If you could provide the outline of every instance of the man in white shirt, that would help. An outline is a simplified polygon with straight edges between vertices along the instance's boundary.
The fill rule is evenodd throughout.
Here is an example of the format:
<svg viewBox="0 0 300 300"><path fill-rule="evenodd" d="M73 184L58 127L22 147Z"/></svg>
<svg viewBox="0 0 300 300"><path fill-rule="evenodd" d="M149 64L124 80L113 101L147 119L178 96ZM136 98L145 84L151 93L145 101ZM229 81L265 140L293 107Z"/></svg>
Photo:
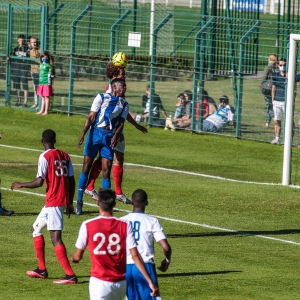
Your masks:
<svg viewBox="0 0 300 300"><path fill-rule="evenodd" d="M138 189L132 193L133 212L122 217L121 220L125 220L130 221L133 231L135 240L137 244L137 249L143 260L146 268L153 282L158 286L154 260L154 240L159 243L163 250L165 257L158 269L163 272L167 271L171 258L171 248L163 231L163 229L157 218L151 216L145 213L145 209L148 204L148 198L146 193L144 190ZM161 299L160 296L155 298L150 295L151 289L150 291L148 283L136 266L129 251L127 249L127 265L125 274L127 282L127 290L126 295L128 300L140 299L147 300Z"/></svg>

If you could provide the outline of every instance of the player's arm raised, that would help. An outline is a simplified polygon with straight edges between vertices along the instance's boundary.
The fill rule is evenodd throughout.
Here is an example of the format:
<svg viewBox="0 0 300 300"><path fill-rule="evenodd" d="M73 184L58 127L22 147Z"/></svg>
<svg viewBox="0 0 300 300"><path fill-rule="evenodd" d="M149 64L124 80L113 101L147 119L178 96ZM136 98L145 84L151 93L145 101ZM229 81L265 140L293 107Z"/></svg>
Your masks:
<svg viewBox="0 0 300 300"><path fill-rule="evenodd" d="M126 119L130 124L133 124L131 125L135 126L135 128L139 130L143 133L144 133L144 134L148 132L147 128L137 123L133 118L129 112Z"/></svg>

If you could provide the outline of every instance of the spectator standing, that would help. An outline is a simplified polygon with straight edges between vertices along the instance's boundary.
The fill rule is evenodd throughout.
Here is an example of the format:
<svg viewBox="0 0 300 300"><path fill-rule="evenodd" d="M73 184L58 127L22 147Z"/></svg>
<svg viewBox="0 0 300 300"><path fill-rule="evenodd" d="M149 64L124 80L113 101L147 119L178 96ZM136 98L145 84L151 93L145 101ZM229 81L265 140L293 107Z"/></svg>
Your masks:
<svg viewBox="0 0 300 300"><path fill-rule="evenodd" d="M24 183L16 182L12 183L11 189L20 188L37 188L42 186L46 180L46 193L45 204L32 227L32 232L35 252L38 260L38 269L27 271L27 275L34 278L40 278L44 279L48 277L45 260L45 243L42 231L46 226L50 234L56 256L66 275L63 279L55 280L54 283L67 284L73 284L77 283L77 278L69 262L65 246L62 240L63 220L63 216L65 207L68 214L74 211L72 201L74 196L75 188L74 172L71 159L67 153L54 147L56 140L56 135L53 130L49 129L43 132L42 137L42 142L45 150L39 157L37 177L33 181Z"/></svg>
<svg viewBox="0 0 300 300"><path fill-rule="evenodd" d="M275 133L275 139L271 141L271 144L279 144L280 142L279 140L281 132L281 123L284 113L286 94L286 86L287 82L286 73L286 59L284 58L280 58L278 63L279 71L280 72L274 72L272 76L272 94L271 94L273 106L274 114L274 119L275 127L274 125Z"/></svg>
<svg viewBox="0 0 300 300"><path fill-rule="evenodd" d="M235 121L235 112L234 108L230 105L229 106L229 101L228 96L224 95L218 100L220 100L220 104L216 112L208 117L203 121L203 131L206 132L219 132L223 130L228 124L231 120L233 123L234 128L236 124Z"/></svg>
<svg viewBox="0 0 300 300"><path fill-rule="evenodd" d="M99 198L100 216L84 221L80 228L78 238L75 245L77 249L72 256L72 262L77 263L82 259L87 246L89 249L91 264L91 275L89 285L89 290L90 300L97 300L101 299L112 300L124 300L126 292L126 282L125 278L126 266L126 251L130 252L133 261L146 280L148 284L150 292L153 297L157 296L159 292L157 287L147 272L144 264L138 252L131 225L130 223L113 217L113 209L116 204L116 197L115 192L110 189L100 189L98 194Z"/></svg>
<svg viewBox="0 0 300 300"><path fill-rule="evenodd" d="M36 60L38 59L38 62L40 57L40 52L39 45L37 37L33 36L30 38L30 42L31 48L29 52L29 57L35 59L35 60L31 61L31 74L33 82L34 88L34 104L30 107L37 109L38 107L38 100L37 91L39 83L39 64ZM51 61L50 59L50 63L51 65Z"/></svg>
<svg viewBox="0 0 300 300"><path fill-rule="evenodd" d="M48 114L50 102L50 98L53 94L52 87L52 79L54 78L53 67L50 63L50 54L48 51L44 51L41 55L40 57L39 76L39 83L37 91L37 96L41 96L42 100L41 107L40 111L36 114L46 115Z"/></svg>
<svg viewBox="0 0 300 300"><path fill-rule="evenodd" d="M261 83L266 82L264 81L272 80L272 74L275 72L277 64L277 55L275 54L270 54L268 61L268 65L265 68L263 74L262 81ZM268 128L271 121L274 117L274 113L273 108L272 98L271 94L269 95L264 95L264 99L266 107L266 120L265 127Z"/></svg>
<svg viewBox="0 0 300 300"><path fill-rule="evenodd" d="M133 192L132 196L133 208L133 212L121 217L121 220L129 221L133 229L134 235L137 245L137 249L143 260L146 268L153 282L158 286L158 282L155 268L154 257L154 239L162 247L165 257L158 269L163 272L167 271L171 260L171 248L163 231L163 229L157 218L151 216L145 213L146 206L148 205L148 197L146 191L139 189ZM125 274L127 283L127 290L126 295L128 300L142 299L147 300L158 299L150 296L151 291L145 278L137 268L129 251L127 251L127 265Z"/></svg>
<svg viewBox="0 0 300 300"><path fill-rule="evenodd" d="M12 67L13 86L16 90L17 94L17 101L15 105L17 106L21 106L21 83L22 83L24 94L24 100L23 107L27 107L28 95L28 81L29 65L27 61L26 60L18 59L14 59L14 60L11 67ZM26 42L25 37L22 33L18 37L18 46L14 48L12 55L14 56L21 57L27 57L28 47Z"/></svg>

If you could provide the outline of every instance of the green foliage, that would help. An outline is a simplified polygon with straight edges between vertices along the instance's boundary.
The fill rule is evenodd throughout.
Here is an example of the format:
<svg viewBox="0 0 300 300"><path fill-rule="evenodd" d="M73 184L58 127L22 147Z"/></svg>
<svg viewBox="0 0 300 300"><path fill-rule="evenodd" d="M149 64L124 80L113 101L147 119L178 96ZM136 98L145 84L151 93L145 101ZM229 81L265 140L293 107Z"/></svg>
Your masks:
<svg viewBox="0 0 300 300"><path fill-rule="evenodd" d="M298 190L280 185L283 147L268 144L213 135L172 132L151 127L145 136L130 125L126 124L126 148L123 189L129 196L137 188L145 188L149 197L148 213L159 216L173 250L171 265L167 273L158 273L162 298L166 300L189 299L244 299L297 299L299 294L298 277L300 243L298 209ZM1 299L59 299L87 299L90 264L88 251L82 262L73 266L80 283L75 286L55 286L51 281L64 276L63 271L56 260L48 232L44 231L46 243L46 259L49 276L47 280L32 279L26 276L26 270L36 268L36 259L33 249L30 228L43 204L44 187L35 190L23 189L11 192L9 188L12 181L29 181L35 178L38 154L42 151L41 134L44 129L51 128L57 132L57 147L71 153L77 179L81 170L82 150L77 149L77 143L85 118L81 116L68 117L64 114L52 114L45 116L38 116L25 111L1 107L0 112L2 138L0 142L1 155L0 174L4 207L15 210L13 217L0 217L1 258L0 263ZM81 221L98 215L94 200L85 196L84 215L66 218L63 238L70 256L75 250L74 246ZM119 217L130 211L130 207L118 202L115 215ZM158 245L156 251L156 262L158 265L164 256ZM293 149L295 160L299 155L297 149ZM101 185L98 179L97 188Z"/></svg>

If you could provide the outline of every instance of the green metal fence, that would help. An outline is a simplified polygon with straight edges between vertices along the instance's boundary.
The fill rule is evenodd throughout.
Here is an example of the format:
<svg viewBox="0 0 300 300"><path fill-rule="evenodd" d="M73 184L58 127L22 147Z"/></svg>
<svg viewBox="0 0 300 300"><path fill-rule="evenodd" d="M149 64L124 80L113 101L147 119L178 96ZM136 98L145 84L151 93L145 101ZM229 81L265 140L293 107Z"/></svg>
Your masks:
<svg viewBox="0 0 300 300"><path fill-rule="evenodd" d="M0 92L1 102L13 105L16 101L16 95L11 83L12 62L19 59L10 54L16 43L18 34L33 35L38 36L41 42L41 49L48 49L54 57L56 73L54 84L54 96L51 102L51 110L74 114L87 114L96 94L103 91L108 82L105 76L105 67L114 51L122 51L128 54L129 62L127 69L127 98L131 106L131 111L139 113L143 111L141 101L147 83L151 85L151 94L158 93L168 114L174 114L177 95L185 90L193 91L193 119L191 131L201 130L202 115L196 116L196 102L205 89L217 103L220 96L227 95L237 114L237 129L230 126L220 134L255 140L270 141L274 137L273 123L269 128L265 128L265 108L264 99L259 90L262 73L270 53L276 53L280 56L286 57L288 53L288 34L300 32L300 25L296 23L265 20L266 16L260 14L258 19L228 17L230 11L222 10L223 15L219 13L214 15L202 15L200 9L180 8L173 6L163 10L150 11L149 4L141 5L135 9L128 3L120 6L119 2L111 3L115 7L78 4L66 2L39 6L21 6L9 4L0 4ZM128 34L132 32L141 34L141 45L137 49L128 45ZM297 96L295 108L295 122L298 123L299 113ZM33 88L30 80L29 89L30 94L29 105L33 103ZM296 129L295 136L295 144L298 138ZM153 24L152 35L149 28ZM29 72L28 79L32 80Z"/></svg>

